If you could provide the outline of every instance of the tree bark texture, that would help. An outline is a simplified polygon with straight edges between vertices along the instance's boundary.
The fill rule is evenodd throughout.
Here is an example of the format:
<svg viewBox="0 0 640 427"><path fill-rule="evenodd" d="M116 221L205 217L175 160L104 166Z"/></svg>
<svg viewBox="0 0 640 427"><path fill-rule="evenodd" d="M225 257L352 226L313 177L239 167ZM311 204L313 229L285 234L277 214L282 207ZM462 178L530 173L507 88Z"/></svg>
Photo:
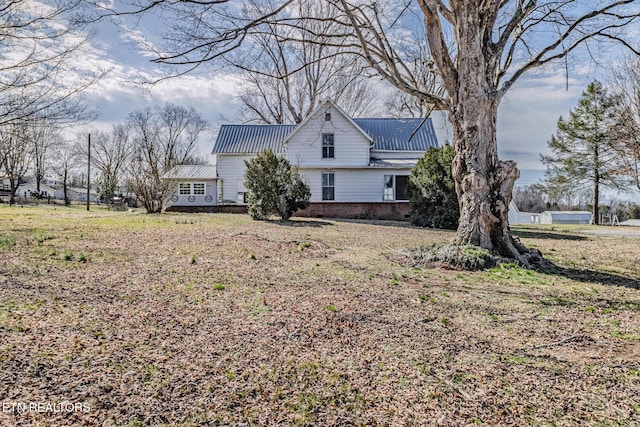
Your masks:
<svg viewBox="0 0 640 427"><path fill-rule="evenodd" d="M456 187L460 210L460 218L455 241L461 244L469 244L479 246L504 256L520 258L522 248L514 242L509 228L508 217L508 207L511 200L514 183L519 177L519 172L514 161L500 161L497 155L496 128L497 101L490 99L475 97L472 102L467 102L457 108L452 122L453 128L453 143L456 153L452 166L452 172Z"/></svg>
<svg viewBox="0 0 640 427"><path fill-rule="evenodd" d="M456 39L459 51L456 59L457 83L455 90L448 90L451 97L450 118L453 129L453 145L456 153L452 167L460 209L460 218L455 241L459 244L469 244L482 247L500 255L525 261L521 254L527 250L514 240L509 229L508 216L508 207L511 200L513 187L520 173L514 161L500 161L497 152L497 112L500 99L495 82L490 80L494 74L491 68L496 65L485 55L484 34L478 31L478 8L471 5L458 16Z"/></svg>

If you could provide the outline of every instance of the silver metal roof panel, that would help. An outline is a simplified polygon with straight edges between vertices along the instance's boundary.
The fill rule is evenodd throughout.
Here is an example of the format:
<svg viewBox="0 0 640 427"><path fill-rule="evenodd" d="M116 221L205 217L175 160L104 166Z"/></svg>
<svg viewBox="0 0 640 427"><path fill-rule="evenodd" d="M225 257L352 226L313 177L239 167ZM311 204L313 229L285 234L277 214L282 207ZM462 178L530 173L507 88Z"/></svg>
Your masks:
<svg viewBox="0 0 640 427"><path fill-rule="evenodd" d="M435 132L431 119L413 118L400 119L390 118L376 118L366 119L354 119L354 122L364 130L373 139L374 143L373 150L386 151L426 151L431 147L438 147L438 144Z"/></svg>
<svg viewBox="0 0 640 427"><path fill-rule="evenodd" d="M420 118L397 119L391 118L365 118L352 120L373 140L373 150L382 151L426 151L431 147L438 147L437 139L431 119L424 120ZM254 154L269 148L276 153L284 154L283 142L296 127L296 125L222 125L211 154Z"/></svg>
<svg viewBox="0 0 640 427"><path fill-rule="evenodd" d="M172 179L206 180L217 179L217 174L216 167L211 165L178 165L173 168L163 176L163 178Z"/></svg>
<svg viewBox="0 0 640 427"><path fill-rule="evenodd" d="M268 148L277 153L284 154L284 149L282 144L286 137L295 129L296 125L222 125L212 151L213 154L223 153L228 154L249 154L258 153Z"/></svg>

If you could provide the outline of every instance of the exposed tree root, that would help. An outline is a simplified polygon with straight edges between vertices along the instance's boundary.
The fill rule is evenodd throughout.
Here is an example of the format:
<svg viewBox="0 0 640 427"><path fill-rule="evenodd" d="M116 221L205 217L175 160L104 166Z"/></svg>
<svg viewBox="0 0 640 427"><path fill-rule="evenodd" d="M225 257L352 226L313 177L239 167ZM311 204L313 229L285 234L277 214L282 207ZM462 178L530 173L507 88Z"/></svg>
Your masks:
<svg viewBox="0 0 640 427"><path fill-rule="evenodd" d="M552 264L543 257L541 252L537 249L530 249L525 246L517 237L511 237L511 240L516 251L514 258L523 266L530 269L535 268L548 268Z"/></svg>
<svg viewBox="0 0 640 427"><path fill-rule="evenodd" d="M435 265L444 266L448 268L473 271L485 269L508 263L515 263L527 269L547 268L552 265L544 259L540 251L536 249L528 249L515 238L507 251L503 250L499 252L497 250L491 251L478 246L455 243L450 243L404 251L403 255L410 259L413 265Z"/></svg>

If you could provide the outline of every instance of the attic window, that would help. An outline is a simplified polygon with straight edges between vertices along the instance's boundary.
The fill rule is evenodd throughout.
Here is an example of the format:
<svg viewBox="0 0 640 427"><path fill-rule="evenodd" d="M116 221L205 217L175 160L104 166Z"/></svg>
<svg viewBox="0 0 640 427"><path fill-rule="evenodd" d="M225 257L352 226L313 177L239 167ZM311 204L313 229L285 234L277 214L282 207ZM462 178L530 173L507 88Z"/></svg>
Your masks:
<svg viewBox="0 0 640 427"><path fill-rule="evenodd" d="M334 158L334 147L335 149L334 140L334 133L322 133L322 158Z"/></svg>
<svg viewBox="0 0 640 427"><path fill-rule="evenodd" d="M325 121L331 121L331 112L327 111L325 114Z"/></svg>

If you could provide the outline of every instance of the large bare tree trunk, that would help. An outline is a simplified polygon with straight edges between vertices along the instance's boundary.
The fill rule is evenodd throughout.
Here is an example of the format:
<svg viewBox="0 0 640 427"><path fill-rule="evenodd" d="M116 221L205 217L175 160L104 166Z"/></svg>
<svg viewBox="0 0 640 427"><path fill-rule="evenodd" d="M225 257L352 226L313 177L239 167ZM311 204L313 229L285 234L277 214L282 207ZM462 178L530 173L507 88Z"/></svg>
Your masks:
<svg viewBox="0 0 640 427"><path fill-rule="evenodd" d="M455 241L460 244L469 244L479 246L504 256L521 258L521 247L514 242L509 228L508 217L508 207L511 200L513 187L519 176L519 172L514 161L500 161L497 155L496 130L497 101L476 97L459 107L451 121L454 130L453 143L456 153L452 167L460 209L460 218Z"/></svg>
<svg viewBox="0 0 640 427"><path fill-rule="evenodd" d="M460 209L460 218L455 241L459 244L467 244L479 246L497 254L527 262L521 254L527 250L514 241L509 228L508 217L508 207L511 200L513 187L520 173L514 161L500 161L497 152L497 112L500 99L494 83L487 78L493 65L487 63L483 48L483 34L478 31L478 7L470 5L459 25L457 35L459 51L457 56L458 84L457 90L451 90L452 106L449 118L453 128L453 144L456 153L452 168Z"/></svg>

